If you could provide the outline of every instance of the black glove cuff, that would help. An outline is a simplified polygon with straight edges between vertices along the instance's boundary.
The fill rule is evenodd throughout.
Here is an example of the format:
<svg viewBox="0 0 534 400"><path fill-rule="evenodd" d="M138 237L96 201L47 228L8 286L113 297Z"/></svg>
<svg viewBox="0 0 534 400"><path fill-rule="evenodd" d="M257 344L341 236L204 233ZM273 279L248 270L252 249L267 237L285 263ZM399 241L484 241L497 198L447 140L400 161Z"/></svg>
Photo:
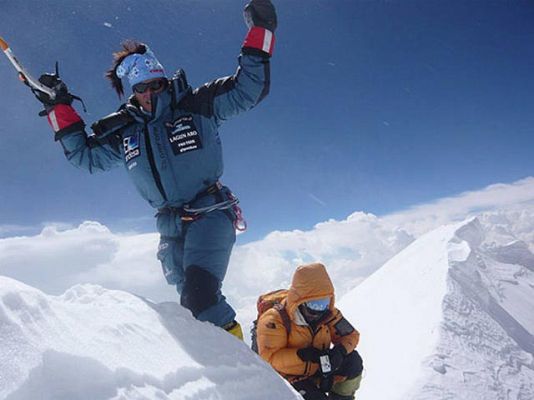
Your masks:
<svg viewBox="0 0 534 400"><path fill-rule="evenodd" d="M85 125L84 121L80 121L66 127L62 129L55 133L54 140L58 141L62 139L66 136L73 133L81 131L84 131Z"/></svg>
<svg viewBox="0 0 534 400"><path fill-rule="evenodd" d="M241 53L247 55L258 56L264 59L265 60L269 60L272 56L268 53L258 49L250 47L242 47Z"/></svg>
<svg viewBox="0 0 534 400"><path fill-rule="evenodd" d="M346 357L348 353L346 349L342 344L339 344L335 346L334 347L332 350L339 352L344 356L342 357Z"/></svg>

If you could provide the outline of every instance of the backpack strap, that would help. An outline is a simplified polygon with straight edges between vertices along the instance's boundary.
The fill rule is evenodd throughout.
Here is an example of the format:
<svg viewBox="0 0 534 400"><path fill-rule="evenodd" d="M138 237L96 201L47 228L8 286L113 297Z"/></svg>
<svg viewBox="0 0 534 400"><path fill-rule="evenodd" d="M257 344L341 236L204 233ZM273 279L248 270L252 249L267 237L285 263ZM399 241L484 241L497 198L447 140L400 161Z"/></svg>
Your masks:
<svg viewBox="0 0 534 400"><path fill-rule="evenodd" d="M291 322L288 314L284 304L278 303L273 306L279 313L282 319L283 323L288 335L288 337L291 331Z"/></svg>

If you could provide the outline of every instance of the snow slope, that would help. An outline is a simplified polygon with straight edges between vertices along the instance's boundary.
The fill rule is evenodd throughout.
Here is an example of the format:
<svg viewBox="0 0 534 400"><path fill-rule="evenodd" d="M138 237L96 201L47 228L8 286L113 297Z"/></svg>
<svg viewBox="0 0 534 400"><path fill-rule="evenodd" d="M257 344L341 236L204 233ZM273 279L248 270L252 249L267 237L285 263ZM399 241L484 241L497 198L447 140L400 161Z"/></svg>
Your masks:
<svg viewBox="0 0 534 400"><path fill-rule="evenodd" d="M362 334L359 349L363 356L366 369L358 400L432 400L437 399L530 400L534 398L534 209L522 209L490 212L454 225L443 226L416 239L337 303ZM0 400L43 399L117 400L164 399L177 400L206 399L296 399L301 398L261 360L242 343L212 325L194 320L188 312L175 303L155 303L123 291L105 289L97 285L76 285L59 296L51 296L16 280L0 276ZM248 295L254 290L265 291L282 286L290 272L275 270L275 276L258 287L258 280L240 289L252 310L255 299ZM356 277L361 272L330 268L331 278L337 283ZM249 319L240 317L245 326L254 317L252 311Z"/></svg>
<svg viewBox="0 0 534 400"><path fill-rule="evenodd" d="M457 224L444 226L422 236L393 258L360 285L345 296L338 304L348 318L358 327L362 335L359 349L363 356L366 369L359 398L369 400L405 400L456 399L461 400L534 399L534 257L527 243L517 239L505 214L492 213Z"/></svg>
<svg viewBox="0 0 534 400"><path fill-rule="evenodd" d="M13 400L32 399L49 400L84 400L169 399L173 400L204 399L296 399L300 397L243 343L213 325L194 320L189 313L175 303L155 304L126 292L110 290L94 285L77 285L60 296L48 296L38 290L10 278L0 277L0 399Z"/></svg>

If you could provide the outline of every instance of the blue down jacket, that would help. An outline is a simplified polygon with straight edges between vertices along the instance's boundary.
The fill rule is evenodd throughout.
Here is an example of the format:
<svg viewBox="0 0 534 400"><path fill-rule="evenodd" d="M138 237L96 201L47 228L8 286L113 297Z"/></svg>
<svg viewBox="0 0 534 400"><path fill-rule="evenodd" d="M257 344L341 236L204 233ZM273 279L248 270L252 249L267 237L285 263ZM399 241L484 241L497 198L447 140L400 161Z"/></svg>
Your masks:
<svg viewBox="0 0 534 400"><path fill-rule="evenodd" d="M138 192L155 208L181 207L219 179L223 172L222 149L218 129L222 122L240 112L248 110L261 101L268 94L270 81L269 58L258 53L246 54L245 49L239 58L239 67L234 75L218 79L193 90L187 83L183 71L179 71L170 81L169 88L154 97L152 114L148 114L140 109L133 96L121 108L120 112L128 117L128 123L118 128L87 136L83 126L56 135L56 140L60 140L67 158L73 165L87 170L91 173L110 169L123 163Z"/></svg>

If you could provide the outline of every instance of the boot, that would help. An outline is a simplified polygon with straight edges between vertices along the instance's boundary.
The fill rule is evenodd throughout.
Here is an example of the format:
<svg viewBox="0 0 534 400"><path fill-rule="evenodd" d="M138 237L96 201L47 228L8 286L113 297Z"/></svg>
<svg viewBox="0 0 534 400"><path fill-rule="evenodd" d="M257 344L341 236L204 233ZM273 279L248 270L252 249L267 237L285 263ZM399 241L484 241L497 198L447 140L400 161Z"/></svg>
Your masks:
<svg viewBox="0 0 534 400"><path fill-rule="evenodd" d="M234 320L228 324L223 327L226 331L233 335L242 341L244 340L243 338L243 334L241 326L238 322Z"/></svg>

